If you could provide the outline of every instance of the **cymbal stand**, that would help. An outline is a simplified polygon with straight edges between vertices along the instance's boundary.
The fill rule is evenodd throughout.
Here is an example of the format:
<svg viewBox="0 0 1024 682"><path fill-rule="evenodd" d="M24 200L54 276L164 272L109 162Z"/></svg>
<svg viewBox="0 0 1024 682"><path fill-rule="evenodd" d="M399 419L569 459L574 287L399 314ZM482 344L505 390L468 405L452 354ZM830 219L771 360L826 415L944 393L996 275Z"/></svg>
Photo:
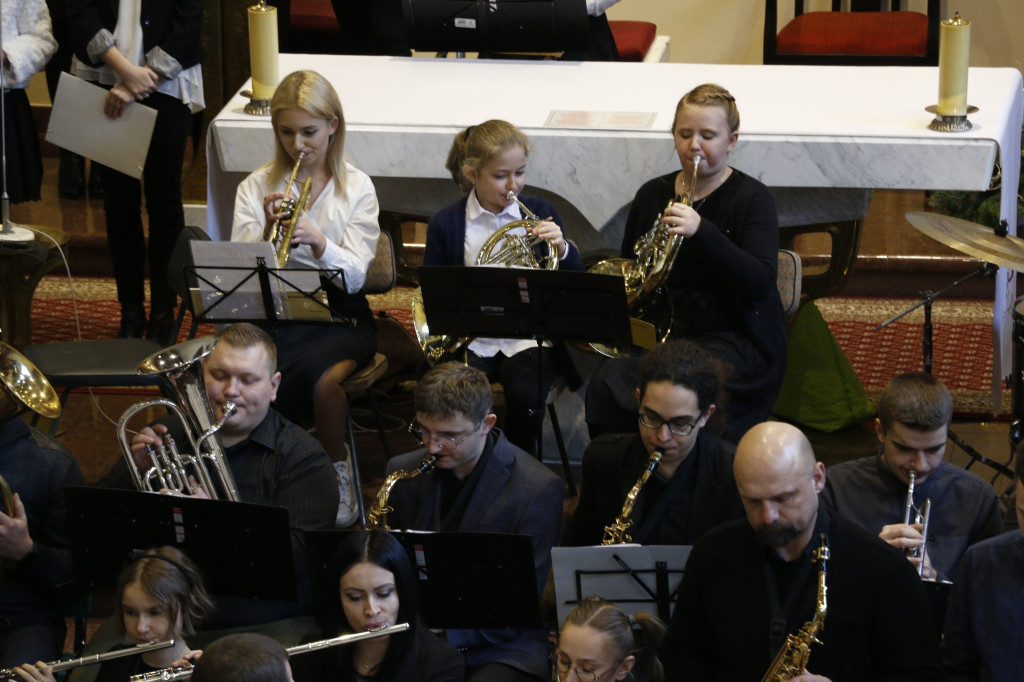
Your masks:
<svg viewBox="0 0 1024 682"><path fill-rule="evenodd" d="M933 347L933 327L931 317L931 309L935 300L965 281L979 274L990 276L997 272L997 266L986 263L937 292L926 290L921 293L921 300L909 308L877 326L874 331L879 331L920 307L924 306L924 316L922 340L922 349L923 371L928 374L932 374ZM1007 466L984 456L955 433L952 429L948 429L948 438L964 451L971 459L963 468L968 469L976 462L994 469L998 473L1008 477L1012 481L1015 475ZM1022 421L1015 418L1015 423ZM1019 379L1015 376L1015 381Z"/></svg>

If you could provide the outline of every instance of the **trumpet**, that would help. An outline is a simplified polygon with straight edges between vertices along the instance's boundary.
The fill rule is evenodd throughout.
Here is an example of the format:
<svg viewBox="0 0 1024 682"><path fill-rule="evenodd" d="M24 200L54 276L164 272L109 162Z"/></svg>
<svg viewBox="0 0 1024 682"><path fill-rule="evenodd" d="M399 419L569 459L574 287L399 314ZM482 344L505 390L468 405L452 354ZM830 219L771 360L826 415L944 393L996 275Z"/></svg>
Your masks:
<svg viewBox="0 0 1024 682"><path fill-rule="evenodd" d="M289 259L296 218L307 209L310 199L312 184L312 177L305 179L298 199L287 197L281 201L280 210L285 213L286 217L276 219L266 233L265 239L273 244L279 268L284 268ZM296 179L297 172L307 152L300 152L297 158L285 189L286 193L289 193ZM281 226L282 219L289 222L287 228Z"/></svg>
<svg viewBox="0 0 1024 682"><path fill-rule="evenodd" d="M410 627L408 623L401 623L394 626L336 637L293 646L286 649L286 653L289 657L322 650L341 645L345 645L368 639L387 636L405 631ZM176 668L168 668L135 675L129 677L129 682L164 682L189 679L195 670L193 664Z"/></svg>
<svg viewBox="0 0 1024 682"><path fill-rule="evenodd" d="M110 660L168 648L175 645L174 639L164 641L141 644L129 648L116 650L66 661L58 661L47 664L54 673L104 662ZM20 679L14 668L0 669L0 680L15 679Z"/></svg>
<svg viewBox="0 0 1024 682"><path fill-rule="evenodd" d="M632 524L631 514L637 497L653 472L658 466L664 454L663 450L655 450L651 455L642 474L627 495L622 510L614 523L604 528L604 534L602 545L622 544L631 542L632 538L628 531Z"/></svg>
<svg viewBox="0 0 1024 682"><path fill-rule="evenodd" d="M905 548L906 557L921 559L917 567L918 574L922 575L924 566L925 546L927 539L928 528L930 516L931 502L930 498L926 499L921 507L917 507L914 502L915 485L917 472L910 470L908 488L905 502L903 523L908 525L913 524L921 524L924 542L921 546Z"/></svg>
<svg viewBox="0 0 1024 682"><path fill-rule="evenodd" d="M510 190L505 197L517 204L528 218L507 223L488 237L481 247L474 262L475 266L499 266L554 270L558 269L559 259L558 250L546 240L532 235L514 235L509 233L518 228L524 228L529 232L543 220L519 200L515 192ZM430 335L421 294L418 290L413 297L412 309L414 330L418 341L428 361L432 365L457 351L472 341L472 337L458 337L443 335ZM535 248L542 245L547 249L541 254L536 253Z"/></svg>
<svg viewBox="0 0 1024 682"><path fill-rule="evenodd" d="M367 513L368 518L367 529L371 530L375 529L390 530L387 521L387 516L394 509L388 505L388 499L394 486L398 481L411 479L419 476L432 468L437 462L439 454L429 454L423 458L418 469L398 470L393 472L387 476L377 494L375 503Z"/></svg>
<svg viewBox="0 0 1024 682"><path fill-rule="evenodd" d="M215 435L236 409L233 403L225 401L222 418L216 420L206 394L201 361L216 347L217 339L201 338L187 341L154 354L142 362L136 370L141 374L161 374L169 382L177 402L161 398L135 404L123 413L117 425L118 438L136 488L141 491L155 492L161 489L172 489L187 494L193 492L188 482L191 473L211 498L239 501L238 491L221 446ZM155 448L148 448L148 458L152 466L145 472L139 470L127 437L127 423L137 413L156 406L164 406L177 415L189 437L192 454L181 454L169 436ZM217 478L221 491L217 492L210 469Z"/></svg>

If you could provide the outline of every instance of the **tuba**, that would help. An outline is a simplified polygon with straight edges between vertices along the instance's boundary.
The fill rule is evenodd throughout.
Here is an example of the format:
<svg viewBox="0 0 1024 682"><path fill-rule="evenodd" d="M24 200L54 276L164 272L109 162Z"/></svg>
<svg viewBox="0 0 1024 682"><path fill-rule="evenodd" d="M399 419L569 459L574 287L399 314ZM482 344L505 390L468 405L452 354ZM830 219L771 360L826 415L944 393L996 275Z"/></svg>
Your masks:
<svg viewBox="0 0 1024 682"><path fill-rule="evenodd" d="M415 478L431 469L437 462L439 455L428 453L423 459L418 469L398 470L393 472L387 476L377 494L375 504L367 511L367 529L391 530L387 522L387 516L394 509L388 505L388 499L395 484L400 481Z"/></svg>
<svg viewBox="0 0 1024 682"><path fill-rule="evenodd" d="M809 660L811 643L821 643L816 636L823 628L827 611L826 588L826 567L829 556L828 537L822 532L819 546L814 555L814 561L819 564L819 575L816 604L816 609L811 621L804 624L797 633L788 635L786 641L776 656L761 682L781 682L801 675L805 669Z"/></svg>
<svg viewBox="0 0 1024 682"><path fill-rule="evenodd" d="M559 261L557 250L544 240L530 235L508 234L518 228L525 228L528 232L543 221L518 199L514 191L509 191L506 197L520 206L527 218L508 223L491 234L481 247L474 262L474 266L498 266L553 270L557 270ZM432 365L453 354L473 340L469 337L459 337L430 335L421 293L417 291L414 296L412 306L413 324L417 339L428 361ZM546 248L540 255L535 249L541 246Z"/></svg>
<svg viewBox="0 0 1024 682"><path fill-rule="evenodd" d="M692 177L689 195L678 195L668 203L665 210L656 218L653 228L637 240L633 250L637 260L625 258L611 258L600 261L590 268L588 272L618 276L624 279L628 307L631 317L639 318L654 325L657 343L668 339L673 317L672 304L662 286L670 273L684 239L681 235L671 234L668 226L661 218L676 203L692 206L695 195L701 156L694 155ZM613 357L631 354L627 349L614 348L601 344L591 344L592 348L603 355Z"/></svg>
<svg viewBox="0 0 1024 682"><path fill-rule="evenodd" d="M605 527L602 545L609 545L627 543L631 542L632 538L627 532L632 525L631 514L638 495L650 477L652 473L658 466L664 454L663 450L655 450L651 455L642 474L627 495L622 510L613 524Z"/></svg>
<svg viewBox="0 0 1024 682"><path fill-rule="evenodd" d="M23 355L8 344L0 342L0 425L28 410L49 419L57 419L61 413L61 403L53 387L42 373ZM3 512L9 516L14 516L14 506L13 493L5 478L0 475L0 494L3 504ZM0 560L0 574L4 565Z"/></svg>
<svg viewBox="0 0 1024 682"><path fill-rule="evenodd" d="M235 410L235 405L229 401L224 404L222 418L216 420L205 390L202 361L216 346L217 339L201 338L187 341L163 350L144 360L136 370L141 374L160 374L168 382L177 402L160 398L130 406L122 415L117 426L118 439L137 490L154 492L165 488L190 493L188 479L191 474L211 498L239 501L238 491L220 444L215 435ZM135 414L155 406L163 406L175 413L189 435L191 454L181 454L172 438L167 437L156 448L148 447L147 452L151 467L140 472L127 437L127 423ZM216 476L220 489L219 494L209 470Z"/></svg>
<svg viewBox="0 0 1024 682"><path fill-rule="evenodd" d="M919 509L914 503L914 494L916 478L916 471L910 471L908 488L905 502L903 523L908 525L913 524L922 524L922 533L926 543L930 516L931 500L927 498ZM906 556L912 558L920 558L921 560L917 567L918 574L922 575L924 565L925 545L915 547L909 547L905 549Z"/></svg>
<svg viewBox="0 0 1024 682"><path fill-rule="evenodd" d="M298 199L287 197L281 201L280 210L288 215L284 218L275 220L265 235L265 240L270 241L273 245L279 269L285 267L290 255L292 237L294 233L295 219L308 208L312 186L312 178L307 178L304 183ZM286 193L290 192L295 180L300 166L305 156L305 152L300 152L297 158L286 187ZM284 228L281 224L283 220L288 222L288 226Z"/></svg>

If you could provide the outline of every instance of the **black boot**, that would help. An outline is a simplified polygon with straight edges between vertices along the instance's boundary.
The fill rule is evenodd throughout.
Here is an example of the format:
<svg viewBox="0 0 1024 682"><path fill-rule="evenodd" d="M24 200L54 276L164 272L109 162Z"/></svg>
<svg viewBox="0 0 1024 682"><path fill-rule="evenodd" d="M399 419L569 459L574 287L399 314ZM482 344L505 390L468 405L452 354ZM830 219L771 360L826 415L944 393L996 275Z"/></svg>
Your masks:
<svg viewBox="0 0 1024 682"><path fill-rule="evenodd" d="M102 176L97 164L90 160L90 165L88 185L88 192L91 199L102 200L104 197L104 189L102 181Z"/></svg>
<svg viewBox="0 0 1024 682"><path fill-rule="evenodd" d="M156 310L151 313L148 325L146 329L146 339L153 340L163 347L169 346L175 344L174 331L175 314L173 310Z"/></svg>
<svg viewBox="0 0 1024 682"><path fill-rule="evenodd" d="M59 153L58 196L65 199L79 199L85 196L86 187L84 179L84 158L62 148Z"/></svg>
<svg viewBox="0 0 1024 682"><path fill-rule="evenodd" d="M138 306L122 306L120 327L118 335L119 338L142 338L146 327L146 316L144 307L140 305Z"/></svg>

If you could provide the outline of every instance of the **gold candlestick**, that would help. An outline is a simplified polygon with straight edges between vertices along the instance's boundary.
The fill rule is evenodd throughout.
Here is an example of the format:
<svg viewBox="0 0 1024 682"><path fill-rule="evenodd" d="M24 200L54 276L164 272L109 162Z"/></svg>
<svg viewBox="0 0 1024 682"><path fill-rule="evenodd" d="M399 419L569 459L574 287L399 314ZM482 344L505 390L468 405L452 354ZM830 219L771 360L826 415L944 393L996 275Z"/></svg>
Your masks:
<svg viewBox="0 0 1024 682"><path fill-rule="evenodd" d="M279 81L278 72L278 52L277 11L275 7L266 5L265 0L260 0L257 4L248 8L248 19L250 46L250 60L253 86L252 91L244 91L243 95L250 96L250 101L244 108L245 113L255 115L270 115L270 101Z"/></svg>
<svg viewBox="0 0 1024 682"><path fill-rule="evenodd" d="M943 132L959 132L968 130L973 126L967 119L967 114L978 110L967 103L967 90L970 44L970 22L962 18L957 11L953 18L943 21L940 26L939 69L939 91L938 104L925 110L938 114L928 128Z"/></svg>

